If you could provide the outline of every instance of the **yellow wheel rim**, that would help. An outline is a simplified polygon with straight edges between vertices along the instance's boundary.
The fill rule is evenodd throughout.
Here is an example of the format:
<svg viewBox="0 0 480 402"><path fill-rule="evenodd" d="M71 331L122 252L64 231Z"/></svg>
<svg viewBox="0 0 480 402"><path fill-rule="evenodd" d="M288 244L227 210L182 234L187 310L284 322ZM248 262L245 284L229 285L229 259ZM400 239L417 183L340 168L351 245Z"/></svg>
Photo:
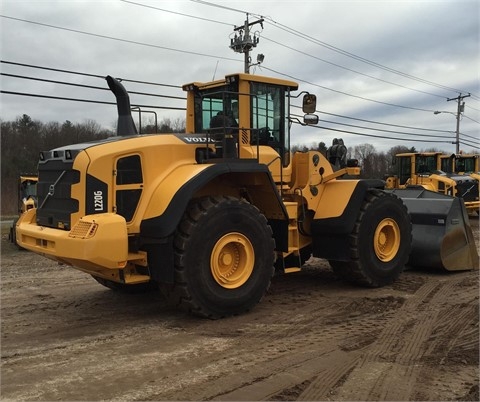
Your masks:
<svg viewBox="0 0 480 402"><path fill-rule="evenodd" d="M379 260L383 262L389 262L396 256L400 247L400 230L396 221L390 218L385 218L380 222L375 231L374 240L374 247L375 253Z"/></svg>
<svg viewBox="0 0 480 402"><path fill-rule="evenodd" d="M253 271L254 263L254 249L252 244L246 236L240 233L232 232L220 238L214 246L211 254L210 263L212 275L217 283L221 286L228 289L234 289L243 285L249 278Z"/></svg>

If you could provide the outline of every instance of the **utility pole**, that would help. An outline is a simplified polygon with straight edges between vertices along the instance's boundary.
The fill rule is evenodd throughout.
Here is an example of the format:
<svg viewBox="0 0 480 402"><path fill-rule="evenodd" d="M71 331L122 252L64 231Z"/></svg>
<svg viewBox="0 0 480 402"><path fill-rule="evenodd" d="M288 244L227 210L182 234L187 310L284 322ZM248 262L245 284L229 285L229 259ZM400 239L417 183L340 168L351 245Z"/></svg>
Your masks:
<svg viewBox="0 0 480 402"><path fill-rule="evenodd" d="M236 27L234 28L235 34L231 41L230 48L238 53L244 53L244 72L248 74L250 68L251 62L250 51L257 45L259 41L259 37L254 33L253 37L251 36L250 31L250 27L256 24L260 23L263 30L263 24L264 18L250 23L249 22L247 13L247 18L243 26ZM260 59L257 64L261 63ZM263 62L263 55L262 60Z"/></svg>
<svg viewBox="0 0 480 402"><path fill-rule="evenodd" d="M460 150L459 132L460 124L460 120L461 114L464 110L464 108L465 102L462 102L464 98L471 96L470 95L470 94L466 95L462 95L461 92L459 96L455 98L447 99L447 101L457 100L456 129L456 142L455 140L456 148L456 154L459 154Z"/></svg>

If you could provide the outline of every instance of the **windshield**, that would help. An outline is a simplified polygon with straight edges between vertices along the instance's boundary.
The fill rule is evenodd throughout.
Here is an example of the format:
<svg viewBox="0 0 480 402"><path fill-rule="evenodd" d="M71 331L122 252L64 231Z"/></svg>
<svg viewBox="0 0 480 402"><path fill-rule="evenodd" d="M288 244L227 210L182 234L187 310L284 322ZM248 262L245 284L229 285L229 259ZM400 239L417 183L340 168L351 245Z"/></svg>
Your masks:
<svg viewBox="0 0 480 402"><path fill-rule="evenodd" d="M474 172L475 170L475 159L473 158L457 158L455 162L456 168L456 172Z"/></svg>
<svg viewBox="0 0 480 402"><path fill-rule="evenodd" d="M426 174L434 172L436 169L436 157L434 156L417 156L416 161L416 173L419 174Z"/></svg>

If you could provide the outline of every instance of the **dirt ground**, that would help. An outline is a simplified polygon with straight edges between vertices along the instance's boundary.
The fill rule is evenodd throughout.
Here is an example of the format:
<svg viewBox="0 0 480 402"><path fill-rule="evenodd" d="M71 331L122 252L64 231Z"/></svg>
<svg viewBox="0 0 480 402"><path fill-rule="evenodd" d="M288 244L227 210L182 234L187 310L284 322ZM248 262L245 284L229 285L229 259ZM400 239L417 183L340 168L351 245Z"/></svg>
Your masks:
<svg viewBox="0 0 480 402"><path fill-rule="evenodd" d="M351 286L335 278L325 261L311 258L302 272L274 278L269 293L254 310L241 316L215 321L196 318L170 309L158 293L135 295L120 294L99 285L88 275L25 251L18 251L3 235L1 261L1 400L37 400L89 401L100 400L334 400L338 401L393 400L446 400L479 400L479 271L452 273L407 270L395 284L379 289L368 289ZM471 221L479 245L478 219Z"/></svg>

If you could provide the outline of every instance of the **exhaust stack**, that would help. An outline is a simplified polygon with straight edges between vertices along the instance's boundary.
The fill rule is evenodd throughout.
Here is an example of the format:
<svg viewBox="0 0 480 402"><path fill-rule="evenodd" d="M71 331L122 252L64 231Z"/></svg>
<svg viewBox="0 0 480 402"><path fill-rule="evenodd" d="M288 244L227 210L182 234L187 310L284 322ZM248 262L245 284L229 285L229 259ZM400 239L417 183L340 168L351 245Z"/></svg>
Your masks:
<svg viewBox="0 0 480 402"><path fill-rule="evenodd" d="M138 133L131 114L130 101L129 96L126 90L122 84L116 79L108 75L106 78L108 85L110 89L116 97L118 114L117 131L117 136L126 136L137 135Z"/></svg>

